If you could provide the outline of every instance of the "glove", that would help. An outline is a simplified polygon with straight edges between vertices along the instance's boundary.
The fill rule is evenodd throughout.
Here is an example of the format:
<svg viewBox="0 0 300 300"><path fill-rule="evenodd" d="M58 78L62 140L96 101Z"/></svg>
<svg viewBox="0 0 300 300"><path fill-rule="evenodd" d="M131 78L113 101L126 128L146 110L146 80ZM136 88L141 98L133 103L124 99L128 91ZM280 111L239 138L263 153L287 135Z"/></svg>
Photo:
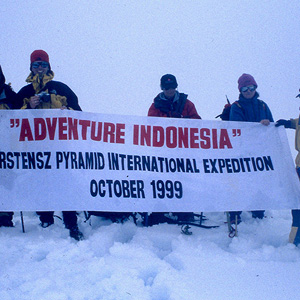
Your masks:
<svg viewBox="0 0 300 300"><path fill-rule="evenodd" d="M275 127L284 126L286 128L291 128L291 122L292 121L288 120L281 119L277 121L276 120Z"/></svg>

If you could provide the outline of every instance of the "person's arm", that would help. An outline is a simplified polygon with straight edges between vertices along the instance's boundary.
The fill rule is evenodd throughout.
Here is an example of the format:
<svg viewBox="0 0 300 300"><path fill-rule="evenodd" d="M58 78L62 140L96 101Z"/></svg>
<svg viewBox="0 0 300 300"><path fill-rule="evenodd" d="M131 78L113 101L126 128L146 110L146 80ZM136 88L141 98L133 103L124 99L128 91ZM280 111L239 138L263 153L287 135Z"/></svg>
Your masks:
<svg viewBox="0 0 300 300"><path fill-rule="evenodd" d="M186 116L182 116L185 118L197 119L201 119L201 118L198 113L194 104L194 103L189 100L187 100L187 103L186 101L188 115Z"/></svg>
<svg viewBox="0 0 300 300"><path fill-rule="evenodd" d="M298 117L297 119L292 119L288 120L282 119L277 120L275 124L275 127L284 126L285 128L289 128L296 129L296 126L299 121Z"/></svg>
<svg viewBox="0 0 300 300"><path fill-rule="evenodd" d="M154 103L152 103L148 111L148 116L157 117L167 117L167 115L160 110L161 109L156 108Z"/></svg>
<svg viewBox="0 0 300 300"><path fill-rule="evenodd" d="M231 105L230 114L229 120L232 121L246 121L245 118L243 110L235 103L234 103Z"/></svg>
<svg viewBox="0 0 300 300"><path fill-rule="evenodd" d="M81 107L79 106L78 99L77 95L72 91L70 87L63 83L62 82L52 81L53 82L49 82L49 84L48 89L50 93L52 89L56 91L57 95L61 96L65 96L67 99L67 108L70 108L74 110L81 111L82 111Z"/></svg>

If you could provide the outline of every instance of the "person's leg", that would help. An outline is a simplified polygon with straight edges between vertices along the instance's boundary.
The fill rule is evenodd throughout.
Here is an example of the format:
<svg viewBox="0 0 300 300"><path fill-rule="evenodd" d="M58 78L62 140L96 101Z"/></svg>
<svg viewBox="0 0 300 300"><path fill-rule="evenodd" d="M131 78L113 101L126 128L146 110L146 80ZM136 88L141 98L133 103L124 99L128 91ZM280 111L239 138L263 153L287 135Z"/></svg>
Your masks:
<svg viewBox="0 0 300 300"><path fill-rule="evenodd" d="M265 211L263 210L259 210L257 211L252 211L252 218L254 218L263 219L264 217L264 215Z"/></svg>
<svg viewBox="0 0 300 300"><path fill-rule="evenodd" d="M300 243L300 229L299 231L300 223L300 210L292 210L292 225L291 230L289 236L289 242L295 244L297 247Z"/></svg>
<svg viewBox="0 0 300 300"><path fill-rule="evenodd" d="M14 227L12 220L13 218L14 213L12 212L0 212L0 228L1 226L8 227Z"/></svg>
<svg viewBox="0 0 300 300"><path fill-rule="evenodd" d="M291 230L289 236L289 242L295 244L296 246L300 244L300 229L299 231L300 223L300 210L296 209L298 210L293 210L291 211L292 215L292 225ZM299 178L300 180L300 167L296 167L296 171Z"/></svg>
<svg viewBox="0 0 300 300"><path fill-rule="evenodd" d="M166 212L155 212L150 214L149 214L147 218L147 226L158 225L156 224L165 223L169 220L165 217Z"/></svg>
<svg viewBox="0 0 300 300"><path fill-rule="evenodd" d="M53 218L54 212L52 211L45 211L41 212L37 212L37 213L39 216L41 223L40 225L44 228L48 227L53 224L54 224L54 216Z"/></svg>
<svg viewBox="0 0 300 300"><path fill-rule="evenodd" d="M78 241L83 239L83 235L79 230L77 223L77 215L76 211L64 211L62 212L63 216L63 220L66 228L69 229L70 233L70 236Z"/></svg>
<svg viewBox="0 0 300 300"><path fill-rule="evenodd" d="M239 211L231 211L233 212L229 212L230 220L230 221L233 225L236 221L237 218L237 223L238 225L241 221L241 213L243 212Z"/></svg>

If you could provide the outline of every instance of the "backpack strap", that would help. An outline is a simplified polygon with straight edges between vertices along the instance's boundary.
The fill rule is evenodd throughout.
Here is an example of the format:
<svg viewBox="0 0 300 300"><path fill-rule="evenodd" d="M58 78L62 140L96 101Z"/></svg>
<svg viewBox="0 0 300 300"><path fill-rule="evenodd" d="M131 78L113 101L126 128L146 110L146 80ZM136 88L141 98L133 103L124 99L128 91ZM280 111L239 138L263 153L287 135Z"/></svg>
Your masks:
<svg viewBox="0 0 300 300"><path fill-rule="evenodd" d="M243 110L242 106L241 105L238 100L236 101L232 104L236 104L239 108Z"/></svg>
<svg viewBox="0 0 300 300"><path fill-rule="evenodd" d="M265 101L263 101L259 99L256 100L258 100L260 105L262 106L263 110L266 110L266 106L264 102Z"/></svg>
<svg viewBox="0 0 300 300"><path fill-rule="evenodd" d="M182 114L184 107L185 106L188 95L183 93L178 94L180 95L179 98L179 102L176 108L176 112L179 112L177 113Z"/></svg>
<svg viewBox="0 0 300 300"><path fill-rule="evenodd" d="M246 117L245 110L238 100L236 101L232 104L236 104L241 110L244 116L244 119Z"/></svg>

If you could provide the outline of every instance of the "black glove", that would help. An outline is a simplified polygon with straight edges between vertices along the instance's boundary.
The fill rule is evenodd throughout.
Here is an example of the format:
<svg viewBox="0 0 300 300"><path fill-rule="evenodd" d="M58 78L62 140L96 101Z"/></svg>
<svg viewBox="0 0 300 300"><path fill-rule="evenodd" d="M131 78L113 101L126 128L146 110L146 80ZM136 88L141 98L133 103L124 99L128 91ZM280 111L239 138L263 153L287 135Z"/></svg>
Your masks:
<svg viewBox="0 0 300 300"><path fill-rule="evenodd" d="M277 121L276 120L275 127L284 126L286 128L291 128L291 120L287 120L281 119Z"/></svg>

